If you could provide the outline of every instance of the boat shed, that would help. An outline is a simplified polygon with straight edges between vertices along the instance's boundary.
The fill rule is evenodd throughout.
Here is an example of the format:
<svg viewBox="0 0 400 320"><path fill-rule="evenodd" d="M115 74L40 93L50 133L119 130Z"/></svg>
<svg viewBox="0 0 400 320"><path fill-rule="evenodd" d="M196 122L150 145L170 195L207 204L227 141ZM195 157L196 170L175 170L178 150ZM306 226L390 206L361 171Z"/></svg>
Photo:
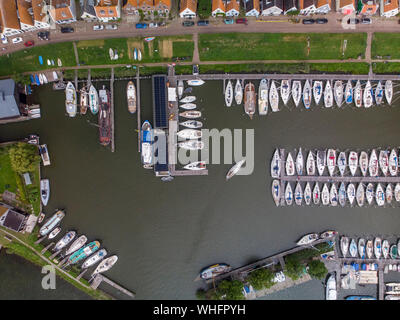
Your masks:
<svg viewBox="0 0 400 320"><path fill-rule="evenodd" d="M16 118L20 116L20 113L18 105L19 104L18 100L18 96L16 90L16 85L13 79L6 79L4 80L0 80L0 119Z"/></svg>
<svg viewBox="0 0 400 320"><path fill-rule="evenodd" d="M2 204L0 206L0 225L17 232L23 231L26 224L26 222L28 218L28 216L13 210L9 207Z"/></svg>
<svg viewBox="0 0 400 320"><path fill-rule="evenodd" d="M153 99L153 129L165 129L168 127L167 110L167 96L166 75L152 75Z"/></svg>

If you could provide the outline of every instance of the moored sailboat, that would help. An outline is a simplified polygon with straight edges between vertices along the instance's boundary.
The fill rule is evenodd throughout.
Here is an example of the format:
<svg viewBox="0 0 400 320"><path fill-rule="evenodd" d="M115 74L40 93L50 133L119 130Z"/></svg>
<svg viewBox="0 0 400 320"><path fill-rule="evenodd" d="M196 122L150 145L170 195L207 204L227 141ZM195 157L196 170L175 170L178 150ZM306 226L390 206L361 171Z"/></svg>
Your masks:
<svg viewBox="0 0 400 320"><path fill-rule="evenodd" d="M225 93L225 103L227 107L230 107L232 105L234 92L233 93L233 88L231 80L229 80L227 86L226 84Z"/></svg>
<svg viewBox="0 0 400 320"><path fill-rule="evenodd" d="M294 80L292 84L292 95L294 103L296 107L299 105L300 100L302 91L301 88L301 82L297 80Z"/></svg>
<svg viewBox="0 0 400 320"><path fill-rule="evenodd" d="M358 80L354 89L354 100L356 107L361 107L362 105L362 97L363 97L361 84L359 80Z"/></svg>
<svg viewBox="0 0 400 320"><path fill-rule="evenodd" d="M268 82L266 79L262 79L260 82L258 93L258 111L259 115L266 115L268 111Z"/></svg>
<svg viewBox="0 0 400 320"><path fill-rule="evenodd" d="M279 96L277 88L274 80L271 80L271 85L269 89L269 99L272 112L276 112L279 111Z"/></svg>
<svg viewBox="0 0 400 320"><path fill-rule="evenodd" d="M310 151L309 151L306 162L306 167L307 175L311 175L311 176L315 175L315 172L316 168L314 156L312 152Z"/></svg>
<svg viewBox="0 0 400 320"><path fill-rule="evenodd" d="M275 179L274 179L272 183L272 187L271 189L274 202L275 202L276 206L278 206L280 205L281 193L282 192L280 186L280 181Z"/></svg>
<svg viewBox="0 0 400 320"><path fill-rule="evenodd" d="M126 94L127 92L127 97L128 111L133 114L134 113L136 112L136 89L134 84L133 81L129 81L127 85Z"/></svg>
<svg viewBox="0 0 400 320"><path fill-rule="evenodd" d="M380 105L382 102L384 93L383 88L381 81L378 81L377 88L376 86L375 93L375 100L377 105Z"/></svg>
<svg viewBox="0 0 400 320"><path fill-rule="evenodd" d="M323 82L318 80L319 81L314 81L313 88L313 93L315 104L317 104L318 105L321 99L323 92Z"/></svg>
<svg viewBox="0 0 400 320"><path fill-rule="evenodd" d="M242 103L243 95L243 88L239 79L237 79L235 86L235 101L237 105L240 105Z"/></svg>
<svg viewBox="0 0 400 320"><path fill-rule="evenodd" d="M226 176L226 180L228 180L230 179L239 172L241 168L245 162L245 159L241 159L243 160L238 161L228 172Z"/></svg>
<svg viewBox="0 0 400 320"><path fill-rule="evenodd" d="M99 98L98 93L96 89L92 84L89 89L89 107L91 111L94 115L98 113L99 109Z"/></svg>
<svg viewBox="0 0 400 320"><path fill-rule="evenodd" d="M392 101L393 93L393 84L391 80L387 80L385 83L385 95L387 103L390 105Z"/></svg>
<svg viewBox="0 0 400 320"><path fill-rule="evenodd" d="M326 108L331 108L333 104L333 95L332 88L330 80L327 80L324 91L324 104Z"/></svg>
<svg viewBox="0 0 400 320"><path fill-rule="evenodd" d="M308 109L310 108L312 99L312 88L309 80L307 79L303 88L303 103L305 108Z"/></svg>
<svg viewBox="0 0 400 320"><path fill-rule="evenodd" d="M282 80L281 83L280 91L282 100L285 106L288 102L290 97L291 87L291 81L289 80Z"/></svg>
<svg viewBox="0 0 400 320"><path fill-rule="evenodd" d="M358 156L357 152L354 151L350 151L348 161L350 171L352 176L354 176L358 167Z"/></svg>
<svg viewBox="0 0 400 320"><path fill-rule="evenodd" d="M373 98L372 87L370 81L368 80L365 87L363 96L363 100L365 108L369 108L372 106L373 102Z"/></svg>
<svg viewBox="0 0 400 320"><path fill-rule="evenodd" d="M246 115L247 113L251 120L255 112L256 100L255 87L253 83L250 82L246 84L244 92L244 108Z"/></svg>
<svg viewBox="0 0 400 320"><path fill-rule="evenodd" d="M344 96L346 104L351 104L353 101L353 88L351 82L351 80L348 80L345 88L345 92Z"/></svg>
<svg viewBox="0 0 400 320"><path fill-rule="evenodd" d="M336 80L334 84L334 95L335 101L338 107L341 107L343 102L343 84L341 80Z"/></svg>
<svg viewBox="0 0 400 320"><path fill-rule="evenodd" d="M276 149L273 155L273 157L271 161L271 175L273 178L277 178L280 176L281 170L281 158L279 153L279 149Z"/></svg>

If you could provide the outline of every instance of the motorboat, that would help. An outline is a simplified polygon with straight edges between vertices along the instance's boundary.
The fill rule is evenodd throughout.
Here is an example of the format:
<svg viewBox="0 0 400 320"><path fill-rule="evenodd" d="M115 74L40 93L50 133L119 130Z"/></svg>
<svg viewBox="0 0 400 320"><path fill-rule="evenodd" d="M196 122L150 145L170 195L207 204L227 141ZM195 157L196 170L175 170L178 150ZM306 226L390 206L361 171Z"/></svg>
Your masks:
<svg viewBox="0 0 400 320"><path fill-rule="evenodd" d="M347 187L347 198L349 201L350 205L353 205L356 195L356 189L354 184L352 183L350 183Z"/></svg>
<svg viewBox="0 0 400 320"><path fill-rule="evenodd" d="M281 95L281 98L284 104L284 105L288 105L287 104L289 100L291 91L291 81L289 80L282 80L281 83L280 91Z"/></svg>
<svg viewBox="0 0 400 320"><path fill-rule="evenodd" d="M193 119L200 118L202 114L201 113L200 111L194 110L189 110L179 113L180 118L181 117L184 117L189 119Z"/></svg>
<svg viewBox="0 0 400 320"><path fill-rule="evenodd" d="M204 148L204 142L196 140L185 140L187 141L180 142L178 143L178 147L188 150L200 150Z"/></svg>
<svg viewBox="0 0 400 320"><path fill-rule="evenodd" d="M318 205L320 202L320 198L321 196L320 191L319 184L320 183L316 182L313 189L313 195L312 193L313 201L314 205Z"/></svg>
<svg viewBox="0 0 400 320"><path fill-rule="evenodd" d="M76 116L77 108L77 100L76 91L74 85L73 86L72 82L68 82L65 91L66 98L65 101L66 111L70 117L74 117Z"/></svg>
<svg viewBox="0 0 400 320"><path fill-rule="evenodd" d="M276 112L279 111L279 96L278 91L276 87L275 82L274 80L271 80L271 84L269 90L269 97L270 105L272 112Z"/></svg>
<svg viewBox="0 0 400 320"><path fill-rule="evenodd" d="M360 238L358 242L358 252L359 256L361 259L365 259L366 257L365 240L366 239Z"/></svg>
<svg viewBox="0 0 400 320"><path fill-rule="evenodd" d="M356 200L359 207L362 207L364 205L365 199L365 192L364 187L362 183L359 183L356 192Z"/></svg>
<svg viewBox="0 0 400 320"><path fill-rule="evenodd" d="M134 84L133 81L129 81L127 85L127 90L126 88L127 95L127 99L128 111L133 114L134 113L136 112L136 107L137 109L136 102L136 89Z"/></svg>
<svg viewBox="0 0 400 320"><path fill-rule="evenodd" d="M341 107L343 102L343 84L341 80L336 80L334 84L334 95L335 101L338 107Z"/></svg>
<svg viewBox="0 0 400 320"><path fill-rule="evenodd" d="M363 295L351 295L346 297L345 296L345 300L376 300L376 298L371 296Z"/></svg>
<svg viewBox="0 0 400 320"><path fill-rule="evenodd" d="M142 165L149 166L153 164L153 141L154 139L152 126L148 120L145 120L142 125L140 139L141 137L141 143L140 148ZM194 130L192 129L186 129L189 130Z"/></svg>
<svg viewBox="0 0 400 320"><path fill-rule="evenodd" d="M225 93L225 103L227 107L230 107L232 105L234 93L232 84L231 80L229 80L227 86L226 84Z"/></svg>
<svg viewBox="0 0 400 320"><path fill-rule="evenodd" d="M92 255L87 258L84 262L81 267L81 269L86 269L94 265L104 259L107 254L107 253L106 249L101 249Z"/></svg>
<svg viewBox="0 0 400 320"><path fill-rule="evenodd" d="M321 239L325 239L335 237L338 233L338 232L333 230L330 230L326 231L320 234L319 238Z"/></svg>
<svg viewBox="0 0 400 320"><path fill-rule="evenodd" d="M187 103L179 105L180 108L187 110L192 110L196 109L197 105L196 107L196 104L192 103Z"/></svg>
<svg viewBox="0 0 400 320"><path fill-rule="evenodd" d="M329 205L330 201L330 192L327 183L324 183L321 193L321 200L323 205L325 206Z"/></svg>
<svg viewBox="0 0 400 320"><path fill-rule="evenodd" d="M66 263L63 267L64 268L72 264L76 264L81 261L85 259L98 250L100 246L100 242L98 241L93 241L76 251L71 255L69 257Z"/></svg>
<svg viewBox="0 0 400 320"><path fill-rule="evenodd" d="M372 183L368 183L367 187L366 188L366 198L369 205L371 205L374 197L374 185Z"/></svg>
<svg viewBox="0 0 400 320"><path fill-rule="evenodd" d="M281 158L279 153L279 149L276 149L273 155L273 157L271 161L271 176L274 178L278 178L280 177L281 169Z"/></svg>
<svg viewBox="0 0 400 320"><path fill-rule="evenodd" d="M356 243L355 239L351 239L349 247L349 252L351 257L353 257L353 258L357 256L358 252L357 244Z"/></svg>
<svg viewBox="0 0 400 320"><path fill-rule="evenodd" d="M188 80L187 83L189 86L200 86L204 84L206 82L201 79L191 79L193 80Z"/></svg>
<svg viewBox="0 0 400 320"><path fill-rule="evenodd" d="M292 84L292 95L295 106L297 107L299 104L302 92L301 87L301 82L297 80L294 80Z"/></svg>
<svg viewBox="0 0 400 320"><path fill-rule="evenodd" d="M65 252L65 256L67 256L73 253L81 248L85 245L87 241L87 237L84 235L82 235L76 239Z"/></svg>
<svg viewBox="0 0 400 320"><path fill-rule="evenodd" d="M369 164L368 158L368 154L364 151L361 151L359 159L359 165L361 172L363 176L366 176Z"/></svg>
<svg viewBox="0 0 400 320"><path fill-rule="evenodd" d="M378 206L383 206L385 203L385 193L381 184L379 183L378 183L375 194L375 199Z"/></svg>
<svg viewBox="0 0 400 320"><path fill-rule="evenodd" d="M379 167L377 154L375 149L373 149L370 156L369 163L369 175L372 177L377 177L379 172Z"/></svg>
<svg viewBox="0 0 400 320"><path fill-rule="evenodd" d="M290 183L289 181L286 185L285 190L285 201L288 206L292 205L293 201L293 193L292 188Z"/></svg>
<svg viewBox="0 0 400 320"><path fill-rule="evenodd" d="M57 227L51 231L48 237L48 239L52 239L56 237L60 232L61 231L61 227Z"/></svg>
<svg viewBox="0 0 400 320"><path fill-rule="evenodd" d="M189 129L184 129L177 132L177 134L178 138L185 139L200 139L202 136L202 132L201 130Z"/></svg>
<svg viewBox="0 0 400 320"><path fill-rule="evenodd" d="M196 171L201 170L205 170L206 168L206 162L204 161L197 161L188 164L183 167L184 169Z"/></svg>
<svg viewBox="0 0 400 320"><path fill-rule="evenodd" d="M50 195L50 188L49 179L42 179L40 182L40 189L41 199L43 206L46 206L48 202Z"/></svg>
<svg viewBox="0 0 400 320"><path fill-rule="evenodd" d="M258 93L258 109L259 115L266 115L268 111L268 101L269 97L268 92L268 82L266 79L262 79L259 86Z"/></svg>
<svg viewBox="0 0 400 320"><path fill-rule="evenodd" d="M91 111L94 115L98 113L99 109L99 98L98 93L96 89L93 85L90 85L89 92L89 107Z"/></svg>
<svg viewBox="0 0 400 320"><path fill-rule="evenodd" d="M180 101L180 103L191 103L195 101L196 101L196 97L194 96L187 96L183 98Z"/></svg>
<svg viewBox="0 0 400 320"><path fill-rule="evenodd" d="M320 176L322 176L324 172L326 164L326 151L318 150L317 153L317 169Z"/></svg>
<svg viewBox="0 0 400 320"><path fill-rule="evenodd" d="M330 202L331 206L337 206L338 204L338 196L337 189L335 183L332 183L330 191Z"/></svg>
<svg viewBox="0 0 400 320"><path fill-rule="evenodd" d="M294 197L296 205L300 206L302 204L303 198L303 191L301 186L299 182L297 182L294 193Z"/></svg>
<svg viewBox="0 0 400 320"><path fill-rule="evenodd" d="M396 201L399 202L400 202L400 183L396 183L394 191L394 196Z"/></svg>
<svg viewBox="0 0 400 320"><path fill-rule="evenodd" d="M303 103L305 108L308 109L310 108L312 99L312 88L309 80L307 79L303 88Z"/></svg>
<svg viewBox="0 0 400 320"><path fill-rule="evenodd" d="M377 105L380 105L382 102L384 94L384 90L381 81L378 81L378 83L375 90L375 100Z"/></svg>
<svg viewBox="0 0 400 320"><path fill-rule="evenodd" d="M346 256L348 252L349 246L349 238L345 236L342 236L340 239L340 246L343 257L347 257Z"/></svg>
<svg viewBox="0 0 400 320"><path fill-rule="evenodd" d="M184 91L184 85L183 80L179 80L178 83L177 89L178 91L178 97L180 100L182 96Z"/></svg>
<svg viewBox="0 0 400 320"><path fill-rule="evenodd" d="M358 80L354 89L354 101L357 108L358 106L358 108L362 106L362 98L363 100L362 87L360 81Z"/></svg>
<svg viewBox="0 0 400 320"><path fill-rule="evenodd" d="M374 253L376 258L379 259L381 258L382 252L382 241L380 237L376 237L374 240Z"/></svg>
<svg viewBox="0 0 400 320"><path fill-rule="evenodd" d="M332 149L328 149L327 154L327 163L328 171L331 177L332 175L333 177L336 166L336 150Z"/></svg>
<svg viewBox="0 0 400 320"><path fill-rule="evenodd" d="M277 207L278 206L280 205L281 194L280 181L275 179L274 179L272 183L272 189L271 187L272 193L272 194L274 201Z"/></svg>
<svg viewBox="0 0 400 320"><path fill-rule="evenodd" d="M255 87L253 83L250 82L246 84L244 91L244 110L251 120L255 112L256 102L256 98Z"/></svg>
<svg viewBox="0 0 400 320"><path fill-rule="evenodd" d="M235 86L235 101L237 105L240 105L242 103L243 97L243 88L241 84L240 80L237 80Z"/></svg>
<svg viewBox="0 0 400 320"><path fill-rule="evenodd" d="M309 151L306 162L306 167L307 175L313 176L315 175L316 167L314 156L312 152L310 151Z"/></svg>
<svg viewBox="0 0 400 320"><path fill-rule="evenodd" d="M347 195L346 191L346 187L344 182L341 182L338 192L338 199L339 203L343 208L346 204Z"/></svg>
<svg viewBox="0 0 400 320"><path fill-rule="evenodd" d="M306 205L310 205L311 203L312 198L312 194L311 187L309 181L308 183L307 181L306 186L304 189L304 200Z"/></svg>
<svg viewBox="0 0 400 320"><path fill-rule="evenodd" d="M340 152L337 159L337 163L341 176L344 176L346 168L347 168L347 160L345 152Z"/></svg>
<svg viewBox="0 0 400 320"><path fill-rule="evenodd" d="M372 106L373 102L373 96L372 87L370 81L368 80L365 87L363 95L363 99L364 105L365 108L369 108Z"/></svg>
<svg viewBox="0 0 400 320"><path fill-rule="evenodd" d="M286 175L291 176L293 176L295 173L295 165L293 159L293 158L290 152L289 152L287 156L286 163Z"/></svg>
<svg viewBox="0 0 400 320"><path fill-rule="evenodd" d="M230 179L239 172L241 168L245 162L245 159L243 159L239 161L233 166L231 168L228 172L226 176L226 180L228 180Z"/></svg>
<svg viewBox="0 0 400 320"><path fill-rule="evenodd" d="M329 80L327 80L324 91L324 104L326 108L331 108L333 105L333 95L331 83Z"/></svg>
<svg viewBox="0 0 400 320"><path fill-rule="evenodd" d="M326 300L337 300L337 293L336 282L336 278L335 273L333 273L329 275L326 285Z"/></svg>
<svg viewBox="0 0 400 320"><path fill-rule="evenodd" d="M40 228L39 233L40 236L44 236L46 235L54 229L60 222L64 217L65 216L65 212L61 210L57 210L57 211L53 216L48 219L44 225Z"/></svg>
<svg viewBox="0 0 400 320"><path fill-rule="evenodd" d="M391 176L395 176L397 175L398 167L398 156L396 151L397 150L393 148L389 156L389 171Z"/></svg>
<svg viewBox="0 0 400 320"><path fill-rule="evenodd" d="M387 150L380 150L379 155L379 166L384 176L387 176L389 169L389 154Z"/></svg>
<svg viewBox="0 0 400 320"><path fill-rule="evenodd" d="M319 239L319 235L316 233L309 233L311 234L304 235L296 244L299 246L308 245Z"/></svg>
<svg viewBox="0 0 400 320"><path fill-rule="evenodd" d="M194 129L198 129L202 128L203 125L202 122L194 120L186 120L188 121L181 122L180 125L189 128Z"/></svg>
<svg viewBox="0 0 400 320"><path fill-rule="evenodd" d="M57 252L64 248L65 247L75 238L76 234L76 232L74 231L71 231L67 232L63 238L62 238L57 242L52 250L53 252Z"/></svg>
<svg viewBox="0 0 400 320"><path fill-rule="evenodd" d="M388 240L383 240L382 245L382 254L384 259L387 259L389 257L389 253L390 247Z"/></svg>
<svg viewBox="0 0 400 320"><path fill-rule="evenodd" d="M354 151L350 151L348 159L349 168L352 176L354 176L357 170L358 166L358 153Z"/></svg>
<svg viewBox="0 0 400 320"><path fill-rule="evenodd" d="M353 101L353 89L352 85L351 80L348 80L346 85L345 90L344 96L346 104L350 105Z"/></svg>
<svg viewBox="0 0 400 320"><path fill-rule="evenodd" d="M213 278L224 273L228 272L231 268L230 266L224 263L219 263L207 267L201 270L200 273L200 278L204 280L212 279Z"/></svg>
<svg viewBox="0 0 400 320"><path fill-rule="evenodd" d="M50 158L47 146L47 144L42 144L44 145L39 145L39 153L40 155L44 166L47 166L51 164Z"/></svg>
<svg viewBox="0 0 400 320"><path fill-rule="evenodd" d="M393 259L397 259L399 258L399 254L398 247L397 245L392 245L390 248L390 258Z"/></svg>
<svg viewBox="0 0 400 320"><path fill-rule="evenodd" d="M391 80L387 80L385 83L385 95L387 103L390 105L392 101L393 93L393 84Z"/></svg>
<svg viewBox="0 0 400 320"><path fill-rule="evenodd" d="M323 92L323 82L321 81L314 81L313 88L313 93L315 104L317 104L318 105L321 99Z"/></svg>
<svg viewBox="0 0 400 320"><path fill-rule="evenodd" d="M373 242L372 240L368 240L366 244L366 255L368 259L372 259L373 255Z"/></svg>
<svg viewBox="0 0 400 320"><path fill-rule="evenodd" d="M298 175L303 175L304 161L304 160L301 148L300 148L297 155L296 160L296 165L295 163L297 174Z"/></svg>

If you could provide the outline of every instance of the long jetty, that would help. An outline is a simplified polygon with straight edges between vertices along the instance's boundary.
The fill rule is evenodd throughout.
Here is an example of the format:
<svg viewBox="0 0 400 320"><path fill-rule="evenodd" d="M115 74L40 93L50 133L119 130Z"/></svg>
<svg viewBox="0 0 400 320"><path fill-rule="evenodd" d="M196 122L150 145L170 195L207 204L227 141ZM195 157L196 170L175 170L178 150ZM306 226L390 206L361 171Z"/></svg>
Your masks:
<svg viewBox="0 0 400 320"><path fill-rule="evenodd" d="M99 274L97 274L93 280L91 286L93 289L97 289L98 287L103 281L119 291L127 295L132 298L135 298L135 293L134 293L119 285L113 281L103 275Z"/></svg>
<svg viewBox="0 0 400 320"><path fill-rule="evenodd" d="M114 152L115 150L115 125L114 106L114 68L112 68L111 71L110 87L111 93L111 115L110 113L111 119L111 152Z"/></svg>
<svg viewBox="0 0 400 320"><path fill-rule="evenodd" d="M141 137L141 97L140 90L140 72L139 67L137 67L136 80L136 94L137 100L136 98L137 110L137 120L138 140L138 152L142 151L141 150L141 143L140 145Z"/></svg>

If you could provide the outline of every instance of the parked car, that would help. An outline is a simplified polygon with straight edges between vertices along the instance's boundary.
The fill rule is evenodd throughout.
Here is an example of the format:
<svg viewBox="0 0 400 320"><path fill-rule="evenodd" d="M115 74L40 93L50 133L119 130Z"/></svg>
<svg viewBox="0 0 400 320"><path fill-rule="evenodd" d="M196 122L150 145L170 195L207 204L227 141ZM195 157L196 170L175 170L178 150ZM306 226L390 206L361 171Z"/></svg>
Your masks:
<svg viewBox="0 0 400 320"><path fill-rule="evenodd" d="M371 18L362 18L361 20L361 24L371 24L372 22Z"/></svg>
<svg viewBox="0 0 400 320"><path fill-rule="evenodd" d="M17 38L13 38L12 41L14 44L22 42L24 40L20 37L15 37Z"/></svg>
<svg viewBox="0 0 400 320"><path fill-rule="evenodd" d="M38 32L37 36L38 36L39 39L44 40L49 40L50 31L49 33L49 31L46 31L42 32Z"/></svg>
<svg viewBox="0 0 400 320"><path fill-rule="evenodd" d="M135 29L145 29L149 26L145 23L137 23L135 27L137 28Z"/></svg>
<svg viewBox="0 0 400 320"><path fill-rule="evenodd" d="M248 20L245 18L238 18L240 19L236 19L236 24L246 24L247 25Z"/></svg>
<svg viewBox="0 0 400 320"><path fill-rule="evenodd" d="M8 42L7 38L3 35L1 35L1 40L3 44L7 44Z"/></svg>
<svg viewBox="0 0 400 320"><path fill-rule="evenodd" d="M207 20L199 20L197 23L198 26L207 26L209 25L209 21Z"/></svg>
<svg viewBox="0 0 400 320"><path fill-rule="evenodd" d="M315 20L313 19L303 19L302 22L304 24L314 24L315 22Z"/></svg>
<svg viewBox="0 0 400 320"><path fill-rule="evenodd" d="M103 30L104 28L104 26L102 25L94 25L93 28L93 30L97 31L98 30Z"/></svg>
<svg viewBox="0 0 400 320"><path fill-rule="evenodd" d="M34 45L34 41L31 40L24 43L25 48L26 47L32 47Z"/></svg>
<svg viewBox="0 0 400 320"><path fill-rule="evenodd" d="M71 27L62 27L61 30L62 33L73 33L74 31L75 30Z"/></svg>
<svg viewBox="0 0 400 320"><path fill-rule="evenodd" d="M224 23L227 24L234 24L234 20L232 19L224 19Z"/></svg>
<svg viewBox="0 0 400 320"><path fill-rule="evenodd" d="M319 18L315 20L317 24L326 24L328 21L328 19L324 18Z"/></svg>
<svg viewBox="0 0 400 320"><path fill-rule="evenodd" d="M110 24L112 25L107 25L104 27L108 30L117 30L118 28L119 27L115 24Z"/></svg>
<svg viewBox="0 0 400 320"><path fill-rule="evenodd" d="M192 21L185 21L181 24L185 27L189 27L194 26L194 22Z"/></svg>
<svg viewBox="0 0 400 320"><path fill-rule="evenodd" d="M149 26L149 28L157 28L158 26L158 24L156 23L150 23Z"/></svg>
<svg viewBox="0 0 400 320"><path fill-rule="evenodd" d="M354 25L359 23L360 21L359 19L355 18L349 18L351 19L347 20L347 24L351 24Z"/></svg>
<svg viewBox="0 0 400 320"><path fill-rule="evenodd" d="M250 285L244 285L242 290L243 294L245 297L249 294L253 292L254 292L254 288Z"/></svg>
<svg viewBox="0 0 400 320"><path fill-rule="evenodd" d="M284 275L283 271L282 271L275 273L273 281L277 283L280 282L284 282L286 280L285 273Z"/></svg>

